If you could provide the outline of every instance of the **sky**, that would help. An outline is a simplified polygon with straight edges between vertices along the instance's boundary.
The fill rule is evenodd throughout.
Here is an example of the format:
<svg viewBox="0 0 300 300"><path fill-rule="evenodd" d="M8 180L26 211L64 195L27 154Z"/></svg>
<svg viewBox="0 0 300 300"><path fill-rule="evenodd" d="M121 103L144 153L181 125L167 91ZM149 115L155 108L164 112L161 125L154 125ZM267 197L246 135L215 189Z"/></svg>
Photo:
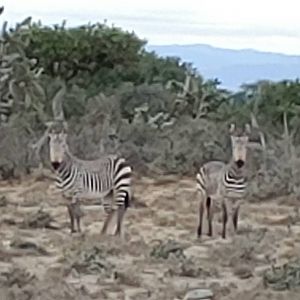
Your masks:
<svg viewBox="0 0 300 300"><path fill-rule="evenodd" d="M183 0L123 0L59 0L5 0L0 3L5 6L5 11L0 17L3 21L7 21L12 25L31 15L35 21L41 20L43 24L57 24L66 18L68 26L81 25L90 22L101 22L106 19L109 23L130 31L134 30L139 37L147 39L149 44L154 45L179 44L208 44L219 47L234 49L253 49L290 54L300 54L300 20L299 16L300 4L298 0Z"/></svg>

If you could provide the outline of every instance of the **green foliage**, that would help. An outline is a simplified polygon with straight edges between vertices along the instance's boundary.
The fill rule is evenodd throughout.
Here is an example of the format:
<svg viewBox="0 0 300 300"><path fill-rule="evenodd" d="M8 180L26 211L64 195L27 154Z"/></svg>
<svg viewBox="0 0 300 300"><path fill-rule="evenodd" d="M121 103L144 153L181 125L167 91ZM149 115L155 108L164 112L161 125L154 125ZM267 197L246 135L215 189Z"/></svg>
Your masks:
<svg viewBox="0 0 300 300"><path fill-rule="evenodd" d="M145 83L149 84L154 83L161 83L166 84L170 80L174 80L183 81L185 77L185 73L188 69L187 65L181 62L179 58L175 57L169 57L163 58L159 57L154 52L150 52L143 51L141 59L137 70L136 70L139 74L139 78L138 83Z"/></svg>
<svg viewBox="0 0 300 300"><path fill-rule="evenodd" d="M243 93L244 99L249 102L243 105L248 105L256 113L259 118L264 119L265 123L277 130L282 130L283 124L283 113L287 114L289 125L294 126L299 126L300 100L300 83L298 79L294 80L285 80L278 82L274 82L262 81L255 84L247 85L243 85Z"/></svg>
<svg viewBox="0 0 300 300"><path fill-rule="evenodd" d="M139 54L145 42L136 37L134 33L125 32L118 28L108 26L104 24L97 24L65 29L64 25L51 27L35 23L29 27L29 42L26 51L26 56L37 58L40 66L44 68L46 73L52 76L60 76L65 79L69 79L79 74L92 76L101 70L101 73L106 70L114 70L116 75L124 69L138 63L139 59Z"/></svg>
<svg viewBox="0 0 300 300"><path fill-rule="evenodd" d="M22 23L18 24L13 34L9 33L6 28L6 23L4 23L2 33L3 37L0 41L0 56L1 60L0 65L0 87L1 91L0 106L2 115L1 118L4 123L8 121L7 117L14 111L17 116L27 113L41 122L45 121L44 107L45 103L45 93L40 83L41 69L38 67L35 59L30 59L25 55L24 50L26 47L26 41L23 37L23 31L30 21L30 19L26 19ZM27 127L27 123L22 125Z"/></svg>
<svg viewBox="0 0 300 300"><path fill-rule="evenodd" d="M288 262L283 265L279 266L273 266L269 269L264 272L263 277L263 282L265 286L270 288L276 291L295 290L299 289L300 285L300 262L299 258L294 258Z"/></svg>
<svg viewBox="0 0 300 300"><path fill-rule="evenodd" d="M57 117L61 105L70 129L69 141L72 151L81 158L97 158L101 152L120 153L126 156L137 172L175 173L193 175L202 163L212 159L229 160L230 154L228 124L234 122L241 126L250 121L259 137L266 134L267 146L263 153L250 150L252 194L263 196L296 190L298 176L294 169L300 164L296 154L300 151L299 123L300 85L299 80L276 82L261 81L242 86L240 91L234 94L221 88L218 79L205 79L192 66L176 57L160 57L156 54L145 50L145 42L132 33L100 23L68 28L64 24L50 27L32 21L28 18L9 31L4 24L0 41L0 128L2 156L0 163L0 175L4 178L28 171L40 161L33 157L33 149L42 151L41 160L47 166L48 156L44 135L42 142L36 143L45 130L45 123ZM62 101L54 110L53 103L63 86Z"/></svg>
<svg viewBox="0 0 300 300"><path fill-rule="evenodd" d="M182 62L177 58L160 58L154 53L146 52L144 48L146 42L140 39L133 33L126 32L116 27L98 23L91 25L86 25L74 28L66 28L64 23L60 26L44 26L40 23L32 23L29 18L26 22L27 28L23 28L21 33L16 29L11 32L12 39L17 39L27 47L22 49L27 58L35 58L37 61L37 66L43 68L44 73L52 77L60 77L65 80L75 83L81 87L92 89L91 94L108 87L114 88L127 81L136 84L166 83L169 79L183 80L186 72L190 66Z"/></svg>

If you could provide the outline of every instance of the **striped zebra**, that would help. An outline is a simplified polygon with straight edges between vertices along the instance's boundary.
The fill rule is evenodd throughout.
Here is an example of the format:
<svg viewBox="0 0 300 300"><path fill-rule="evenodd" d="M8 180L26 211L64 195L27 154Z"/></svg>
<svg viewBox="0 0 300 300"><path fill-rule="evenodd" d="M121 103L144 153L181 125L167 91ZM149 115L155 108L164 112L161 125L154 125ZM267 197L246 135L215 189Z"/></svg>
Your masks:
<svg viewBox="0 0 300 300"><path fill-rule="evenodd" d="M202 166L196 176L197 188L200 194L199 221L197 232L198 237L201 237L202 233L202 225L204 212L206 211L208 230L208 236L212 236L213 232L212 223L216 206L220 206L222 213L222 238L226 239L226 226L229 219L232 223L235 233L238 228L238 221L240 205L246 191L247 185L245 174L246 169L245 167L247 152L247 147L251 130L250 125L246 124L244 132L235 128L235 124L231 124L229 132L231 137L232 157L229 163L225 163L221 161L209 161Z"/></svg>
<svg viewBox="0 0 300 300"><path fill-rule="evenodd" d="M64 196L71 199L67 206L70 219L70 226L71 232L76 232L75 227L75 220L79 233L81 230L80 223L80 219L83 215L80 208L80 199L101 199L107 216L102 228L101 234L105 234L109 224L114 214L115 209L114 205L117 205L117 225L115 235L120 235L121 231L122 221L126 210L130 204L131 196L131 180L132 170L130 166L126 163L125 159L115 155L106 156L95 160L82 160L74 156L70 151L67 142L67 134L65 128L58 131L50 128L48 135L49 139L50 157L51 162L56 174L56 186L62 192ZM113 197L107 197L112 193Z"/></svg>

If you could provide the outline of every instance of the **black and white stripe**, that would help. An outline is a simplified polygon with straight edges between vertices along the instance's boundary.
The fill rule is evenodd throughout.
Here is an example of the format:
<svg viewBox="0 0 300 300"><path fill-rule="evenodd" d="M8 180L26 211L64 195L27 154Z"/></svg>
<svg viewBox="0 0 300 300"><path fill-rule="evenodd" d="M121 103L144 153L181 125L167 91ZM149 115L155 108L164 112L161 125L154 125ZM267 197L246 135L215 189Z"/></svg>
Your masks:
<svg viewBox="0 0 300 300"><path fill-rule="evenodd" d="M199 171L196 175L197 188L201 195L201 196L205 198L210 196L212 194L216 194L220 188L220 179L222 179L222 175L225 171L226 165L224 162L220 161L211 161L206 163L201 167L200 167Z"/></svg>
<svg viewBox="0 0 300 300"><path fill-rule="evenodd" d="M131 182L132 170L123 157L113 155L90 161L79 159L72 155L65 143L64 148L63 158L61 162L52 161L52 165L56 172L56 185L66 198L70 198L73 200L67 205L71 224L71 232L75 232L75 220L76 222L78 231L81 231L80 220L82 214L80 208L80 199L96 199L101 200L104 207L104 210L107 215L103 225L101 233L105 234L115 211L117 210L117 225L115 234L120 236L123 217L126 210L130 205L131 197ZM112 193L112 198L107 196Z"/></svg>
<svg viewBox="0 0 300 300"><path fill-rule="evenodd" d="M115 204L117 207L122 206L128 207L131 193L131 175L132 171L130 167L123 158L116 156L107 156L107 157L92 161L79 160L68 152L66 152L62 161L56 171L56 187L65 194L71 194L73 199L78 199L82 198L89 199L104 199L110 192L114 192L114 203L112 201L103 201L104 208L106 212L110 212Z"/></svg>
<svg viewBox="0 0 300 300"><path fill-rule="evenodd" d="M235 232L238 230L238 219L240 204L247 188L247 184L245 174L246 170L245 166L246 164L247 150L251 129L249 124L246 124L244 129L237 128L233 122L230 126L229 130L231 141L232 155L231 160L227 163L220 161L211 161L204 164L200 169L196 176L197 184L197 188L201 195L199 211L199 223L197 233L199 238L202 234L202 222L205 209L207 213L208 229L208 235L212 236L212 221L215 208L219 204L221 205L223 226L222 237L226 238L226 228L229 215L233 224Z"/></svg>
<svg viewBox="0 0 300 300"><path fill-rule="evenodd" d="M228 213L232 214L233 222L237 222L240 201L244 198L247 187L247 183L245 175L245 166L240 167L232 160L229 164L219 161L210 161L202 166L196 176L197 189L199 192L201 197L200 201L199 216L199 224L197 233L199 238L202 234L202 226L204 211L207 213L208 229L208 235L212 237L212 222L215 209L218 205L223 213L223 222L225 222L224 228L226 225L228 217ZM221 236L225 237L225 231ZM234 215L234 211L236 211L236 216Z"/></svg>
<svg viewBox="0 0 300 300"><path fill-rule="evenodd" d="M223 178L222 182L224 187L225 192L224 195L225 198L231 198L238 199L243 198L247 187L247 184L246 179L244 173L244 168L238 168L235 163L233 163L228 166L228 168L225 168L222 178Z"/></svg>

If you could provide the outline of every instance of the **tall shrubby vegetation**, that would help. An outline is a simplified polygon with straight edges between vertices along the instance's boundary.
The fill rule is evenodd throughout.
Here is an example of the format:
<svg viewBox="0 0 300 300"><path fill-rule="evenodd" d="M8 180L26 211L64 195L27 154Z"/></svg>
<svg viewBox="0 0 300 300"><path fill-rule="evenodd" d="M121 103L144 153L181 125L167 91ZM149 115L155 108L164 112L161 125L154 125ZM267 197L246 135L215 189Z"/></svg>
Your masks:
<svg viewBox="0 0 300 300"><path fill-rule="evenodd" d="M239 124L251 122L254 128L253 139L261 142L262 148L250 148L250 176L253 195L263 197L276 193L298 192L299 138L300 84L298 80L286 80L278 83L265 81L244 85L237 94L220 88L218 79L204 79L192 65L175 57L163 58L145 50L146 41L142 40L133 33L102 23L86 25L69 29L65 25L45 26L38 22L34 24L29 17L11 30L4 23L0 45L0 122L1 149L0 172L2 179L30 172L39 162L38 150L41 150L42 163L47 167L47 147L45 141L39 141L45 129L45 123L54 117L53 99L59 94L63 99L63 109L70 128L70 143L73 152L83 158L93 158L104 152L121 152L132 162L137 172L144 173L150 172L188 174L192 175L200 164L210 159L228 160L230 156L229 140L227 130L229 123L233 121Z"/></svg>

